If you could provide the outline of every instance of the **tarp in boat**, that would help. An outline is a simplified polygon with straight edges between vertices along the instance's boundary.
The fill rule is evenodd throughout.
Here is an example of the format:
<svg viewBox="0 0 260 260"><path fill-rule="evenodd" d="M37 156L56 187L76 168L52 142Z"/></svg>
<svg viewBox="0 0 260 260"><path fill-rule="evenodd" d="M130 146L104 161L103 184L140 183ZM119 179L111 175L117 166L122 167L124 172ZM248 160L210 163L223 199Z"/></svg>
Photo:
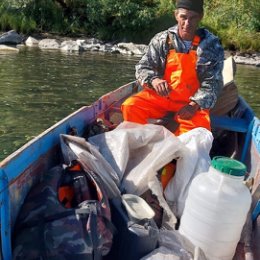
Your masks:
<svg viewBox="0 0 260 260"><path fill-rule="evenodd" d="M150 124L143 125L130 122L123 122L114 130L94 136L89 138L89 142L97 147L99 151L116 172L120 182L120 190L129 193L140 195L151 186L151 182L156 183L156 177L158 170L171 161L177 158L177 167L175 175L166 188L164 195L166 199L173 207L173 211L176 216L180 217L182 213L188 189L192 179L199 173L207 171L210 165L210 161L209 152L211 148L213 139L211 132L203 128L196 128L178 137L174 135L163 126Z"/></svg>

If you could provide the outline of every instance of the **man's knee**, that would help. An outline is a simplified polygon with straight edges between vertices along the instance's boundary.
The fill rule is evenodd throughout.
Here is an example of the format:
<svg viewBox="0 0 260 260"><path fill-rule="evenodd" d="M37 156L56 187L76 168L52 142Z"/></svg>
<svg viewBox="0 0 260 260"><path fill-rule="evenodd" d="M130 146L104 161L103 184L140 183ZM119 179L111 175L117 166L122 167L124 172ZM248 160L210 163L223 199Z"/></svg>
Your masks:
<svg viewBox="0 0 260 260"><path fill-rule="evenodd" d="M121 109L124 121L128 121L137 123L144 124L146 123L146 115L142 109L133 105L124 104L124 102L121 107Z"/></svg>

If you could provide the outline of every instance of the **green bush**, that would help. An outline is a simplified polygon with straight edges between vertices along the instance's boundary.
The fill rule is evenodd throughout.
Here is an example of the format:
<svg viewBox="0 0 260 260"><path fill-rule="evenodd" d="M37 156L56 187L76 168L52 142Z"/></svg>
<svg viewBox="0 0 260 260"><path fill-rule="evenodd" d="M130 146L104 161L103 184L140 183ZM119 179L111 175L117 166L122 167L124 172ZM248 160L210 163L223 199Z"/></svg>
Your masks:
<svg viewBox="0 0 260 260"><path fill-rule="evenodd" d="M29 33L34 32L37 27L36 23L33 19L25 17L26 16L20 15L14 15L11 13L6 13L0 16L0 27L1 31L15 30L15 31L23 33Z"/></svg>
<svg viewBox="0 0 260 260"><path fill-rule="evenodd" d="M20 28L21 32L26 33L24 34L28 34L34 32L36 30L37 26L36 21L31 18L23 17L21 21Z"/></svg>
<svg viewBox="0 0 260 260"><path fill-rule="evenodd" d="M208 28L220 37L223 44L225 48L231 48L241 50L253 50L259 51L260 49L259 37L260 25L260 0L230 0L225 2L225 3L221 0L206 0L205 3L205 15L203 21L203 25Z"/></svg>
<svg viewBox="0 0 260 260"><path fill-rule="evenodd" d="M11 29L10 20L11 20L11 16L9 14L5 13L4 13L0 15L0 25L1 31L7 31Z"/></svg>
<svg viewBox="0 0 260 260"><path fill-rule="evenodd" d="M173 0L160 0L159 9L158 7L157 13L159 16L163 15L161 16L168 14L168 15L172 15L173 13L174 8L175 4L174 6L175 1Z"/></svg>
<svg viewBox="0 0 260 260"><path fill-rule="evenodd" d="M101 9L97 13L94 8L92 9L88 9L89 16L94 20L97 20L98 27L96 29L97 36L109 40L116 40L119 38L127 40L130 40L133 34L137 34L148 29L151 25L156 13L156 6L158 6L159 2L150 0L143 1L131 0L125 1L124 4L116 0L100 0Z"/></svg>
<svg viewBox="0 0 260 260"><path fill-rule="evenodd" d="M23 33L29 33L38 31L49 32L72 35L81 34L106 40L124 41L132 41L140 43L148 43L151 38L154 34L171 26L175 23L173 12L175 0L127 0L122 2L117 0L19 0L0 0L0 29L3 31L14 29ZM220 37L224 47L240 50L252 50L259 51L260 13L260 0L205 0L205 15L201 24Z"/></svg>

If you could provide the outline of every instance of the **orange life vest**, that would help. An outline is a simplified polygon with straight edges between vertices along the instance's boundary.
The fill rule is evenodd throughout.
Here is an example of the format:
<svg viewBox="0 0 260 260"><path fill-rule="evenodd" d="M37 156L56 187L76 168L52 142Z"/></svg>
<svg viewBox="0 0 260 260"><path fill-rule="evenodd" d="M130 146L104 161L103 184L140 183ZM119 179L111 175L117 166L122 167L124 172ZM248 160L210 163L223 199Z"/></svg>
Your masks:
<svg viewBox="0 0 260 260"><path fill-rule="evenodd" d="M195 36L191 46L190 52L186 53L179 53L174 49L170 49L169 54L168 52L164 77L171 89L170 98L173 101L185 102L185 103L190 101L190 97L193 96L198 89L200 85L197 75L196 68L197 58L197 54L196 50L200 40L199 36Z"/></svg>
<svg viewBox="0 0 260 260"><path fill-rule="evenodd" d="M148 123L150 118L162 118L169 112L177 112L184 106L190 102L190 97L194 96L200 85L197 75L196 69L197 59L197 47L200 41L199 37L195 36L190 49L188 53L179 53L174 49L170 49L167 58L164 77L171 89L169 96L159 96L153 89L147 88L127 99L121 106L124 120L144 124ZM197 127L203 127L210 130L210 125L209 110L205 109L197 111L191 119L187 120L182 119L177 116L173 119L180 125L174 132L175 135L179 135Z"/></svg>

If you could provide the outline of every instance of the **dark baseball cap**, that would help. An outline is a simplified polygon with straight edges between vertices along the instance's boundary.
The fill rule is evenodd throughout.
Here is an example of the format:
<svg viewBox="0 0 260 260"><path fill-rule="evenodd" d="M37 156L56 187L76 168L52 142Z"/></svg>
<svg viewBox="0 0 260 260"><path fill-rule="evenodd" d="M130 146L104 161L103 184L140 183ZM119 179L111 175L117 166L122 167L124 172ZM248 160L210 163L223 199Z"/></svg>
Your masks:
<svg viewBox="0 0 260 260"><path fill-rule="evenodd" d="M194 11L198 13L203 13L203 0L177 0L176 3L176 9L181 8Z"/></svg>

